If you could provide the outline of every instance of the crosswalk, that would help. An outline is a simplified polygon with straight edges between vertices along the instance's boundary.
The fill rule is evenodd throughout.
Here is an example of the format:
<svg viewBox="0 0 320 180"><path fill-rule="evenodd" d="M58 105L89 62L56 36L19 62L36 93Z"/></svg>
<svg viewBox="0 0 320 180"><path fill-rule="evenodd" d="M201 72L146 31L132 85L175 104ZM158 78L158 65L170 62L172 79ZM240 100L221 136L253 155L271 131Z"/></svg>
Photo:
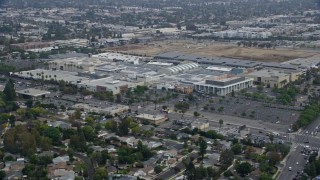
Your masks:
<svg viewBox="0 0 320 180"><path fill-rule="evenodd" d="M307 145L303 143L295 143L296 146L307 147L312 150L316 150L319 151L320 149L320 147L318 147Z"/></svg>

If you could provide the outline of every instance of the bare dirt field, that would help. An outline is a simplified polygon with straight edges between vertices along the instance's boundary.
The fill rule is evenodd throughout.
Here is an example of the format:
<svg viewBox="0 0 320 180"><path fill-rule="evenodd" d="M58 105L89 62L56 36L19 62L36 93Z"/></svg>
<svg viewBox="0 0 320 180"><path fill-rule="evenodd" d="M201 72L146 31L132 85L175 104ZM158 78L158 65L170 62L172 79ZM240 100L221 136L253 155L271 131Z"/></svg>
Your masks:
<svg viewBox="0 0 320 180"><path fill-rule="evenodd" d="M140 44L128 45L120 47L109 48L103 49L106 51L120 52L132 54L151 56L166 52L177 51L188 54L193 54L205 56L213 56L234 58L241 59L261 61L270 62L281 62L297 58L304 58L313 56L320 55L320 52L310 50L292 49L287 49L281 48L271 49L249 48L238 47L237 45L223 43L209 42L201 42L186 40L173 40L171 41L159 41L153 42L146 44Z"/></svg>

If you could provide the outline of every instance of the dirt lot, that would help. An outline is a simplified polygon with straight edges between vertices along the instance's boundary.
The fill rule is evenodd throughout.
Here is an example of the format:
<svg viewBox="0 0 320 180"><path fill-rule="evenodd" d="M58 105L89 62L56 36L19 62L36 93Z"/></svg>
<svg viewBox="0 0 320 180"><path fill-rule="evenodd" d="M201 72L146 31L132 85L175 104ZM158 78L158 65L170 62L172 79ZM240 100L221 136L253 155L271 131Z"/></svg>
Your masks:
<svg viewBox="0 0 320 180"><path fill-rule="evenodd" d="M161 41L153 42L146 44L141 44L129 45L120 47L110 48L105 49L106 51L123 52L133 54L152 56L156 55L160 53L173 51L177 51L189 54L194 54L206 56L211 56L226 57L242 59L262 61L271 62L281 62L296 58L309 57L317 55L320 55L320 52L303 50L283 49L270 49L248 48L238 47L237 45L218 43L205 42L201 42L186 40L175 40L173 41Z"/></svg>

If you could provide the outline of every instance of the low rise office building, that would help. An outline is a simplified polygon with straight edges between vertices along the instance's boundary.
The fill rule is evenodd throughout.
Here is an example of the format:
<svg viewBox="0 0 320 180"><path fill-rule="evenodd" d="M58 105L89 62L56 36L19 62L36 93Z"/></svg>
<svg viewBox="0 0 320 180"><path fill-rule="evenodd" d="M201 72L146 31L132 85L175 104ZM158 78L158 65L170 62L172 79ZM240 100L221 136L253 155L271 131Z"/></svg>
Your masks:
<svg viewBox="0 0 320 180"><path fill-rule="evenodd" d="M191 129L193 129L197 128L199 130L204 131L208 129L209 127L209 122L204 122L196 120L197 121L193 121L190 125Z"/></svg>
<svg viewBox="0 0 320 180"><path fill-rule="evenodd" d="M147 121L155 125L158 125L168 120L168 117L165 115L159 114L155 115L147 114L142 114L138 115L135 117L143 121Z"/></svg>
<svg viewBox="0 0 320 180"><path fill-rule="evenodd" d="M28 89L21 90L16 92L19 96L25 99L32 99L34 100L43 98L47 97L45 96L51 93L50 92L32 88L28 88Z"/></svg>

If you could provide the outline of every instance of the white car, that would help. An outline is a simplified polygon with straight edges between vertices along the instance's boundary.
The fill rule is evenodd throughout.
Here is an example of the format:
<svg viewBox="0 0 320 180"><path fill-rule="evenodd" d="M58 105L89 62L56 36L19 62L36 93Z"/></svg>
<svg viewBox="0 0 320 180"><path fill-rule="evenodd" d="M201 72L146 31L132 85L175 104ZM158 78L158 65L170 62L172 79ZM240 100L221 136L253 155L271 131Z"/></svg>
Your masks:
<svg viewBox="0 0 320 180"><path fill-rule="evenodd" d="M292 167L289 167L289 171L292 171Z"/></svg>
<svg viewBox="0 0 320 180"><path fill-rule="evenodd" d="M299 165L299 162L296 162L296 165Z"/></svg>

